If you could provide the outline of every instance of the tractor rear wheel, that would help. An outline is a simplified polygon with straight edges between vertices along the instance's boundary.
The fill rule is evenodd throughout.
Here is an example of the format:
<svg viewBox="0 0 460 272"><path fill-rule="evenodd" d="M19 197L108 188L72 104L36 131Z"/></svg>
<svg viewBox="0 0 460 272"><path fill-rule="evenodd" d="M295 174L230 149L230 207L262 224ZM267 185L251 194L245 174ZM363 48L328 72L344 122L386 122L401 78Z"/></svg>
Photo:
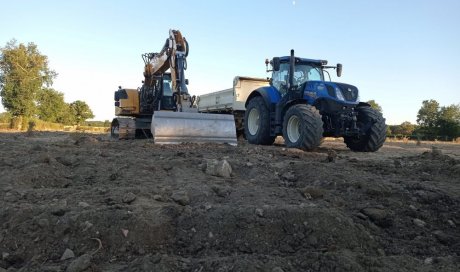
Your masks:
<svg viewBox="0 0 460 272"><path fill-rule="evenodd" d="M316 108L310 105L298 104L290 107L287 111L284 117L283 126L283 135L286 146L307 150L311 150L317 148L321 144L323 136L323 124L321 116Z"/></svg>
<svg viewBox="0 0 460 272"><path fill-rule="evenodd" d="M262 97L258 96L251 99L248 104L245 114L244 121L244 130L245 136L249 143L254 144L265 145L269 145L273 144L276 136L270 136L270 114L269 110Z"/></svg>
<svg viewBox="0 0 460 272"><path fill-rule="evenodd" d="M386 127L385 120L380 112L370 107L362 107L357 109L358 111L358 120L357 124L360 129L366 130L365 134L358 137L344 137L344 141L348 148L354 151L361 152L374 152L381 148L386 138Z"/></svg>

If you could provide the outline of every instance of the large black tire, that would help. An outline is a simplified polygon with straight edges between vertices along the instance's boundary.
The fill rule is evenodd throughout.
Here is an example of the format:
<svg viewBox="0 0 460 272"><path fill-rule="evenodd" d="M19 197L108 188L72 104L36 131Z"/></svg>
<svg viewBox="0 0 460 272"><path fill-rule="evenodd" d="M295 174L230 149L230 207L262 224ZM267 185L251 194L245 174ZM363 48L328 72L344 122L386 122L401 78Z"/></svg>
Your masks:
<svg viewBox="0 0 460 272"><path fill-rule="evenodd" d="M321 116L318 110L314 106L302 104L298 104L290 107L285 114L283 124L283 136L287 147L299 148L306 150L311 150L317 148L321 144L323 136L323 124Z"/></svg>
<svg viewBox="0 0 460 272"><path fill-rule="evenodd" d="M344 141L348 148L354 151L359 152L374 152L381 148L385 141L386 137L386 127L385 120L380 112L370 107L362 107L357 109L358 111L358 120L357 124L360 129L366 130L366 134L359 137L344 137Z"/></svg>
<svg viewBox="0 0 460 272"><path fill-rule="evenodd" d="M254 144L265 145L269 145L273 144L276 136L270 136L270 112L262 97L258 96L250 100L246 109L244 120L244 132L247 139L249 143Z"/></svg>

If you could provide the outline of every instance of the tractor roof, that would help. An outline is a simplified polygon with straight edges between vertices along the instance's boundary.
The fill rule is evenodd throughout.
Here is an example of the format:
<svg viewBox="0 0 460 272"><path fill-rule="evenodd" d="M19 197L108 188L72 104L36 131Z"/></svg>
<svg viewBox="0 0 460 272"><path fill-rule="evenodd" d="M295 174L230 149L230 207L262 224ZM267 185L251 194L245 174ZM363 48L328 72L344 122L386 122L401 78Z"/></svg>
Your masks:
<svg viewBox="0 0 460 272"><path fill-rule="evenodd" d="M312 59L302 58L295 57L296 63L310 63L316 65L327 65L327 61L325 60L316 60ZM290 58L290 56L282 56L284 57L280 57L280 62L283 63L289 62Z"/></svg>

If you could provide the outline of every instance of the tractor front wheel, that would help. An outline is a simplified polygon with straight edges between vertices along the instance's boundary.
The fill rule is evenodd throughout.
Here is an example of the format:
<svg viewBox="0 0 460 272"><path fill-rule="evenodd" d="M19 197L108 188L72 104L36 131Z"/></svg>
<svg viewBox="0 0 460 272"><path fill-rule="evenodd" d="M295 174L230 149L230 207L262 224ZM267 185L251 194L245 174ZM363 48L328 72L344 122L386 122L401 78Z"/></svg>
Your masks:
<svg viewBox="0 0 460 272"><path fill-rule="evenodd" d="M283 127L283 136L287 147L292 147L307 150L311 150L316 148L321 144L323 136L323 124L321 116L316 108L310 105L298 104L289 108L284 116Z"/></svg>
<svg viewBox="0 0 460 272"><path fill-rule="evenodd" d="M357 109L358 111L358 120L357 124L359 128L365 131L364 135L353 137L344 137L344 141L348 148L349 148L353 151L360 152L374 152L381 148L385 141L386 137L386 127L385 120L380 112L370 107L362 107Z"/></svg>

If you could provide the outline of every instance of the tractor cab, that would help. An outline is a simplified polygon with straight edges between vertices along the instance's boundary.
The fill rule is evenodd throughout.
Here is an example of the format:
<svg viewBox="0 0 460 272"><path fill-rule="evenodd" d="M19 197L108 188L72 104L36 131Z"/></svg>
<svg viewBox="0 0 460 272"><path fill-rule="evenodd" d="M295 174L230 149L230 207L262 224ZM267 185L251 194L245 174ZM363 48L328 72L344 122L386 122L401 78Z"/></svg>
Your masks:
<svg viewBox="0 0 460 272"><path fill-rule="evenodd" d="M293 63L290 62L290 56L285 56L283 57L275 57L270 61L266 60L267 72L272 72L272 76L270 82L271 85L279 91L282 96L284 96L289 88L295 88L304 87L307 81L324 81L325 79L324 73L330 74L324 69L329 68L333 68L337 70L337 76L341 77L342 65L337 63L337 66L327 66L327 60L318 60L295 57ZM290 83L291 66L293 64L292 81ZM272 66L272 70L268 70L268 66L269 62Z"/></svg>

